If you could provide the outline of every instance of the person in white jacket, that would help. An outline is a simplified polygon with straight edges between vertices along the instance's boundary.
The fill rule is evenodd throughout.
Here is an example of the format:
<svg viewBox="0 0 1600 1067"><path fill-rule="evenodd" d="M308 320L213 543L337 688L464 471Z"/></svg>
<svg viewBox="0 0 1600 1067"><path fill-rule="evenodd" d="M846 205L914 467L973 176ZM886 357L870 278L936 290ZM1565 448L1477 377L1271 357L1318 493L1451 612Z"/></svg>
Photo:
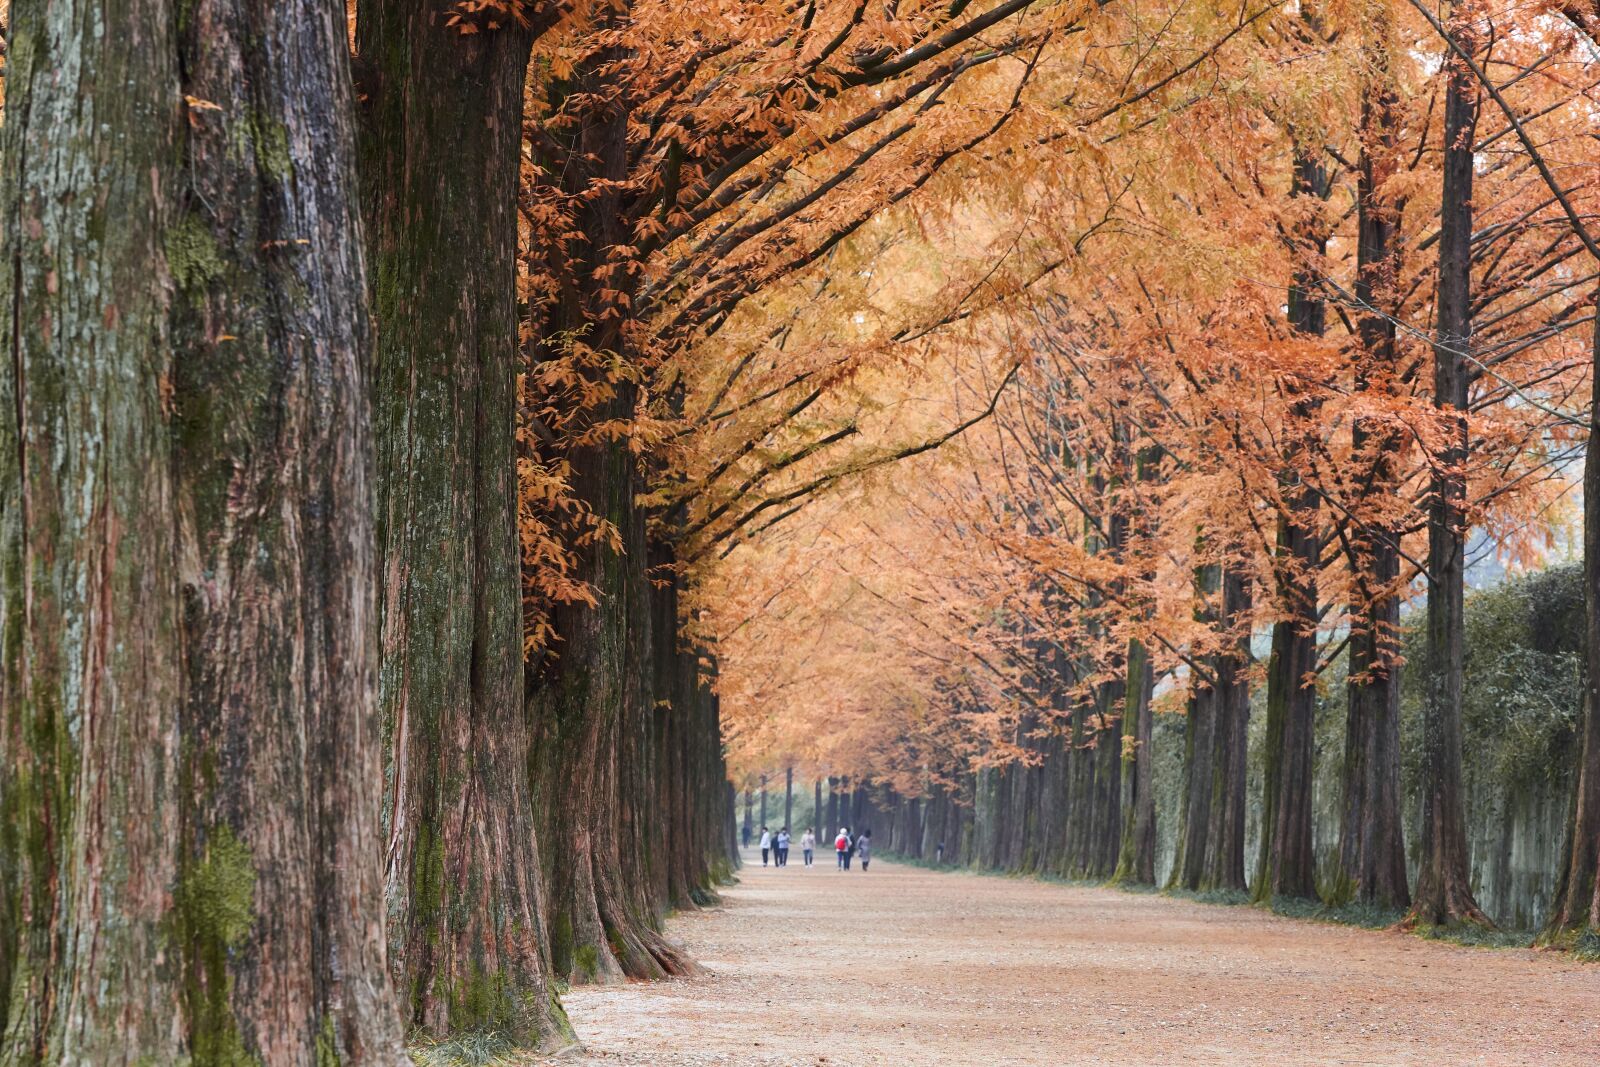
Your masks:
<svg viewBox="0 0 1600 1067"><path fill-rule="evenodd" d="M772 836L768 828L763 826L761 831L760 846L763 867L767 867L772 841Z"/></svg>
<svg viewBox="0 0 1600 1067"><path fill-rule="evenodd" d="M803 856L803 866L809 868L813 866L813 859L816 841L812 828L808 827L804 832L801 838L801 845Z"/></svg>

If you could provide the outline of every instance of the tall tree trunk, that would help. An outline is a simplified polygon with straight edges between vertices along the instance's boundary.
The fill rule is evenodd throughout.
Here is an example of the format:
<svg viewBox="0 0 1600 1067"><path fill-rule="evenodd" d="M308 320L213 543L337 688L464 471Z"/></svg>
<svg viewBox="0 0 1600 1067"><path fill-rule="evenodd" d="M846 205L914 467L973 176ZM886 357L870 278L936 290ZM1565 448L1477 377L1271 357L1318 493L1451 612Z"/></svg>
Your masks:
<svg viewBox="0 0 1600 1067"><path fill-rule="evenodd" d="M1424 717L1421 839L1417 887L1408 921L1428 925L1467 922L1490 925L1473 897L1462 790L1462 695L1464 678L1465 580L1466 491L1468 376L1465 357L1471 346L1471 271L1472 191L1478 86L1469 68L1453 58L1448 64L1444 126L1444 161L1434 355L1435 404L1447 417L1448 446L1434 457L1429 524L1427 648ZM1477 46L1467 13L1458 12L1451 33L1469 55Z"/></svg>
<svg viewBox="0 0 1600 1067"><path fill-rule="evenodd" d="M1225 632L1233 634L1232 646L1217 657L1213 732L1215 741L1209 846L1201 888L1244 890L1246 886L1244 865L1248 726L1249 710L1250 621L1252 609L1250 575L1231 561L1222 568L1222 621Z"/></svg>
<svg viewBox="0 0 1600 1067"><path fill-rule="evenodd" d="M5 891L0 938L0 1061L8 1063L402 1063L401 1034L386 967L377 848L381 767L377 711L368 339L343 8L313 0L286 0L271 11L235 0L96 6L24 1L13 6L2 160L0 335L9 339L0 420L0 813L0 874Z"/></svg>
<svg viewBox="0 0 1600 1067"><path fill-rule="evenodd" d="M1288 445L1282 478L1283 509L1278 518L1273 572L1278 615L1272 630L1271 653L1268 666L1260 850L1251 894L1260 903L1278 896L1315 896L1315 861L1311 832L1312 781L1316 692L1311 675L1317 666L1318 574L1322 547L1318 495L1295 465L1304 463L1313 442L1306 436ZM1314 222L1295 236L1303 255L1314 261L1298 268L1290 286L1287 317L1292 329L1304 337L1320 337L1325 330L1326 306L1317 293L1317 260L1325 252L1326 236ZM1294 161L1294 196L1324 200L1332 186L1323 166L1297 146ZM1310 418L1318 404L1314 398L1302 398L1293 405L1298 420Z"/></svg>
<svg viewBox="0 0 1600 1067"><path fill-rule="evenodd" d="M1184 788L1178 850L1171 879L1172 886L1190 890L1199 889L1205 877L1212 824L1211 813L1215 782L1214 761L1217 751L1216 731L1222 699L1216 675L1216 659L1213 660L1211 680L1192 676L1185 733ZM1220 592L1220 567L1213 562L1195 568L1193 583L1196 620L1211 624L1221 622L1214 606Z"/></svg>
<svg viewBox="0 0 1600 1067"><path fill-rule="evenodd" d="M1132 765L1124 777L1123 841L1115 880L1154 886L1156 832L1153 777L1155 756L1152 748L1153 718L1151 698L1154 683L1153 663L1142 642L1135 639L1129 641L1127 656L1127 679L1124 702L1123 737L1132 742L1132 755L1124 754L1124 762Z"/></svg>
<svg viewBox="0 0 1600 1067"><path fill-rule="evenodd" d="M1583 722L1580 754L1566 844L1548 919L1540 935L1541 943L1578 948L1589 956L1600 956L1600 449L1591 445L1600 439L1600 318L1596 319L1592 337L1592 382L1589 442L1584 468L1584 575L1586 624ZM1595 299L1600 307L1600 290Z"/></svg>
<svg viewBox="0 0 1600 1067"><path fill-rule="evenodd" d="M840 780L835 776L828 776L828 798L827 819L821 835L821 843L826 843L830 847L836 836L841 825L840 819L839 802Z"/></svg>
<svg viewBox="0 0 1600 1067"><path fill-rule="evenodd" d="M398 4L379 1L359 9L357 69L365 102L362 153L377 330L376 403L383 643L380 682L389 746L386 840L391 953L407 1025L431 1036L489 1028L529 1047L565 1041L570 1036L550 985L533 807L526 766L529 733L524 705L515 443L519 341L515 286L518 182L524 80L533 34L512 22L468 36L448 24L454 0Z"/></svg>
<svg viewBox="0 0 1600 1067"><path fill-rule="evenodd" d="M823 811L822 802L822 779L819 777L814 780L814 802L812 818L812 830L817 839L817 845L819 850L828 831L825 826L816 826Z"/></svg>
<svg viewBox="0 0 1600 1067"><path fill-rule="evenodd" d="M1390 907L1409 905L1402 827L1399 778L1399 669L1398 660L1400 532L1392 520L1372 516L1399 487L1396 432L1378 419L1358 418L1352 432L1354 455L1367 464L1368 480L1348 544L1359 600L1349 646L1349 675L1339 865L1332 896ZM1387 11L1380 3L1368 4L1363 23L1363 51L1372 80L1362 104L1358 196L1357 301L1365 311L1358 320L1359 347L1356 388L1386 394L1394 391L1397 357L1394 320L1397 305L1401 203L1386 187L1396 171L1398 101L1388 63L1393 34Z"/></svg>
<svg viewBox="0 0 1600 1067"><path fill-rule="evenodd" d="M11 7L5 119L0 128L0 336L7 349L0 377L0 847L0 1060L8 1064L173 1062L186 1051L181 973L154 965L163 948L177 871L181 609L169 435L162 386L172 367L161 233L173 212L161 190L175 184L177 66L171 5L151 0L107 12L103 27L90 22L100 4L16 0ZM101 127L117 133L115 153L96 150ZM85 220L104 230L92 240Z"/></svg>
<svg viewBox="0 0 1600 1067"><path fill-rule="evenodd" d="M788 765L785 770L785 791L783 827L787 830L792 826L793 786L794 776L793 765Z"/></svg>

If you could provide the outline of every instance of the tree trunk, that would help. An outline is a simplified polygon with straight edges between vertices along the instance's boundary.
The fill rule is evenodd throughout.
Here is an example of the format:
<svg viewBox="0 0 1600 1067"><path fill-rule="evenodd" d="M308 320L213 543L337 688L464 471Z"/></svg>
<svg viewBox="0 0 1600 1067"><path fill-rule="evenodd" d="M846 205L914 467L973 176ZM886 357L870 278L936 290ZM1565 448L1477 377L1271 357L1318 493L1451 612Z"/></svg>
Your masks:
<svg viewBox="0 0 1600 1067"><path fill-rule="evenodd" d="M564 1042L570 1036L550 985L531 791L527 777L515 448L519 340L515 286L522 95L533 32L514 23L468 36L448 24L453 0L363 4L358 17L358 71L365 102L362 151L377 331L376 400L383 648L380 682L389 746L386 841L391 960L402 991L406 1024L429 1036L490 1028L525 1046Z"/></svg>
<svg viewBox="0 0 1600 1067"><path fill-rule="evenodd" d="M1596 320L1591 337L1592 391L1588 441L1592 443L1585 456L1584 481L1585 692L1581 747L1567 839L1549 918L1540 936L1541 943L1579 948L1587 957L1600 957L1600 450L1591 445L1600 438L1600 319ZM1600 45L1600 5L1593 0L1571 0L1561 6L1568 16L1596 45ZM1600 309L1600 289L1591 298Z"/></svg>
<svg viewBox="0 0 1600 1067"><path fill-rule="evenodd" d="M1331 896L1336 900L1355 899L1389 908L1409 905L1402 831L1399 776L1399 666L1398 661L1400 532L1391 520L1359 513L1381 508L1400 485L1397 467L1398 435L1381 420L1358 418L1352 430L1353 455L1367 464L1369 477L1349 538L1350 564L1356 575L1357 602L1349 648L1349 674L1339 866ZM1398 310L1401 202L1385 189L1396 169L1398 101L1387 61L1392 31L1386 10L1376 3L1369 5L1363 25L1363 50L1372 80L1362 104L1358 192L1357 302L1365 311L1358 319L1357 389L1386 394L1395 391L1396 357L1394 315Z"/></svg>
<svg viewBox="0 0 1600 1067"><path fill-rule="evenodd" d="M1311 673L1317 668L1318 583L1321 549L1317 493L1294 467L1312 443L1306 439L1289 445L1283 477L1283 509L1278 518L1274 566L1278 619L1274 624L1269 665L1259 859L1250 892L1257 902L1267 902L1277 896L1314 897L1316 892L1316 873L1311 828L1314 747L1315 691ZM1288 320L1295 333L1310 337L1321 336L1325 327L1325 304L1316 294L1317 275L1315 263L1298 268L1289 292ZM1322 166L1298 148L1295 154L1294 195L1325 199L1331 184ZM1320 257L1325 249L1325 235L1314 230L1297 235L1307 257ZM1316 410L1315 398L1299 400L1294 407L1296 418L1306 419Z"/></svg>
<svg viewBox="0 0 1600 1067"><path fill-rule="evenodd" d="M1588 956L1600 956L1600 448L1589 447L1584 463L1584 576L1586 620L1583 727L1571 815L1563 857L1549 917L1539 938L1542 943L1581 949ZM1592 386L1589 442L1600 441L1600 319L1596 320L1592 336ZM1600 290L1595 299L1600 307Z"/></svg>
<svg viewBox="0 0 1600 1067"><path fill-rule="evenodd" d="M89 30L98 4L15 0L11 7L6 112L0 139L0 332L6 346L0 386L0 818L0 1060L8 1064L173 1062L186 1050L182 974L157 967L177 876L179 725L182 662L170 439L162 387L172 368L161 232L173 212L159 189L175 183L177 62L170 5L153 0L106 12L106 24ZM117 151L99 154L97 132L116 131ZM84 220L104 230L97 241L84 231Z"/></svg>
<svg viewBox="0 0 1600 1067"><path fill-rule="evenodd" d="M1473 897L1462 791L1462 695L1464 679L1465 579L1464 547L1468 522L1462 511L1466 493L1468 374L1465 357L1471 346L1471 258L1473 151L1478 109L1476 80L1466 65L1454 60L1448 63L1444 128L1444 165L1436 313L1435 406L1447 415L1448 446L1433 459L1432 495L1429 510L1428 601L1420 857L1416 893L1407 921L1428 926L1461 922L1490 925ZM1477 48L1470 21L1459 15L1453 20L1452 35L1469 54Z"/></svg>
<svg viewBox="0 0 1600 1067"><path fill-rule="evenodd" d="M793 787L794 774L792 765L785 768L785 791L783 827L787 831L792 825Z"/></svg>
<svg viewBox="0 0 1600 1067"><path fill-rule="evenodd" d="M1154 885L1156 832L1153 783L1154 755L1151 745L1153 718L1151 699L1154 683L1153 664L1142 642L1132 639L1127 654L1127 680L1124 704L1124 739L1132 739L1133 753L1123 759L1132 765L1124 776L1123 839L1116 880L1142 885Z"/></svg>
<svg viewBox="0 0 1600 1067"><path fill-rule="evenodd" d="M817 839L817 846L820 851L823 840L827 833L826 826L816 826L823 811L822 802L822 779L819 777L814 780L814 802L812 818L812 830Z"/></svg>
<svg viewBox="0 0 1600 1067"><path fill-rule="evenodd" d="M1209 848L1200 888L1242 890L1246 888L1244 868L1249 691L1251 594L1250 575L1235 563L1224 564L1222 575L1222 618L1224 631L1234 635L1232 647L1216 658L1217 686L1214 709L1215 752L1212 763L1213 778Z"/></svg>
<svg viewBox="0 0 1600 1067"><path fill-rule="evenodd" d="M404 1063L386 964L377 848L381 770L377 709L368 338L343 11L335 5L288 0L271 11L233 0L88 6L26 1L13 5L3 147L3 410L0 434L0 710L0 869L6 891L0 933L0 1061L8 1063Z"/></svg>
<svg viewBox="0 0 1600 1067"><path fill-rule="evenodd" d="M841 825L839 806L839 798L840 780L834 776L828 776L828 797L827 820L822 833L822 841L830 843L834 840Z"/></svg>
<svg viewBox="0 0 1600 1067"><path fill-rule="evenodd" d="M1214 657L1210 681L1192 676L1185 733L1184 788L1180 834L1171 882L1173 886L1191 890L1199 889L1205 877L1212 822L1211 815L1215 781L1214 762L1217 751L1217 726L1222 695L1218 686L1216 661ZM1197 620L1211 624L1220 621L1213 606L1220 592L1220 567L1214 563L1196 567L1193 583Z"/></svg>

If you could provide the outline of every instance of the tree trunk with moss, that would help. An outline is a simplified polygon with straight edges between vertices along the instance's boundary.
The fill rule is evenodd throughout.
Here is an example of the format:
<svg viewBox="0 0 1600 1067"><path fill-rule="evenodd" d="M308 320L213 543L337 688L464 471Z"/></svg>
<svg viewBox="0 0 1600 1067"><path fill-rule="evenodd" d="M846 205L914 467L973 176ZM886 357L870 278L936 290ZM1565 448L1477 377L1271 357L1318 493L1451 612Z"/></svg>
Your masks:
<svg viewBox="0 0 1600 1067"><path fill-rule="evenodd" d="M535 827L527 775L514 433L519 346L515 280L523 86L533 33L512 23L467 36L447 24L452 0L428 0L414 5L362 4L358 21L358 83L364 99L362 155L377 336L375 367L383 643L380 681L388 743L385 834L391 950L406 1024L433 1038L483 1029L527 1048L566 1042L570 1036L548 977Z"/></svg>
<svg viewBox="0 0 1600 1067"><path fill-rule="evenodd" d="M291 0L266 13L258 5L204 0L194 5L14 4L3 150L5 396L0 424L0 555L4 571L0 664L3 927L0 931L0 1060L9 1063L402 1064L401 1035L385 961L378 840L381 761L374 683L377 660L367 325L343 8Z"/></svg>

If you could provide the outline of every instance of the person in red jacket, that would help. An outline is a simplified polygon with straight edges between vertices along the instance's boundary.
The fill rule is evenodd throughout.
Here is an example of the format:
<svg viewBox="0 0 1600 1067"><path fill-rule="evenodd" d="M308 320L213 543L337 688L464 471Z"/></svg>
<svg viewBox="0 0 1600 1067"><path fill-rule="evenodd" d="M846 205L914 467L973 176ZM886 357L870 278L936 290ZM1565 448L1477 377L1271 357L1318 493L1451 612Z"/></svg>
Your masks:
<svg viewBox="0 0 1600 1067"><path fill-rule="evenodd" d="M835 845L839 870L848 870L853 847L853 843L850 837L847 827L841 827L835 841Z"/></svg>

